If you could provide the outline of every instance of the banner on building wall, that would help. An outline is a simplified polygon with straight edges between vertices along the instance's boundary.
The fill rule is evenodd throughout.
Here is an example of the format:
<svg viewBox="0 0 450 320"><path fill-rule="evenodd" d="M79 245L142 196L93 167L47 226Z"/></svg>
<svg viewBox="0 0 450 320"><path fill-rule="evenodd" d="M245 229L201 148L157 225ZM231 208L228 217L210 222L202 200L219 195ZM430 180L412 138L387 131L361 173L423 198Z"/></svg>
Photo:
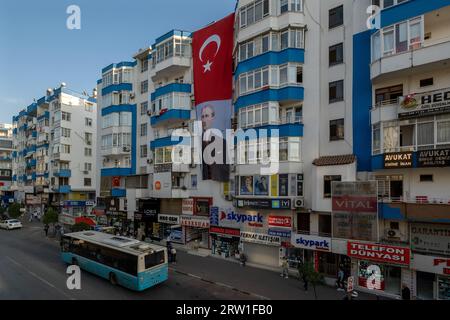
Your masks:
<svg viewBox="0 0 450 320"><path fill-rule="evenodd" d="M398 114L399 118L415 117L426 116L444 113L448 112L450 109L450 89L442 89L431 92L422 93L416 94L410 94L406 96L400 97L399 102Z"/></svg>
<svg viewBox="0 0 450 320"><path fill-rule="evenodd" d="M232 55L233 49L234 13L223 19L195 32L192 41L194 81L194 86L197 120L201 121L203 130L202 137L202 149L203 155L202 174L203 180L211 180L224 182L229 181L229 167L226 160L226 145L224 131L231 128L232 104L232 71L233 60ZM215 158L212 162L205 158L205 154L213 154ZM215 134L212 129L222 130L222 136Z"/></svg>
<svg viewBox="0 0 450 320"><path fill-rule="evenodd" d="M411 239L411 249L416 252L421 252L431 254L446 255L450 255L450 226L445 224L436 224L416 223L412 223L410 231Z"/></svg>
<svg viewBox="0 0 450 320"><path fill-rule="evenodd" d="M356 182L333 182L332 187L332 230L333 238L373 241L378 241L378 230L377 226L378 222L377 189L377 182L373 181L365 182L360 181Z"/></svg>

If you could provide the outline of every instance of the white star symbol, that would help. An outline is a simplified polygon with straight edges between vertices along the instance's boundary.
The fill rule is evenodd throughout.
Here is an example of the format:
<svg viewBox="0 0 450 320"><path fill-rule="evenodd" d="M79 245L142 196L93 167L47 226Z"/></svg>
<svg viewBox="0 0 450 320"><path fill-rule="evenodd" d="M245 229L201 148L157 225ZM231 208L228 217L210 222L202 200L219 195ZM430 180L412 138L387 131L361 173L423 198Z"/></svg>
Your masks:
<svg viewBox="0 0 450 320"><path fill-rule="evenodd" d="M211 71L211 67L213 63L208 60L206 64L202 66L204 67L204 73L208 72L206 71Z"/></svg>

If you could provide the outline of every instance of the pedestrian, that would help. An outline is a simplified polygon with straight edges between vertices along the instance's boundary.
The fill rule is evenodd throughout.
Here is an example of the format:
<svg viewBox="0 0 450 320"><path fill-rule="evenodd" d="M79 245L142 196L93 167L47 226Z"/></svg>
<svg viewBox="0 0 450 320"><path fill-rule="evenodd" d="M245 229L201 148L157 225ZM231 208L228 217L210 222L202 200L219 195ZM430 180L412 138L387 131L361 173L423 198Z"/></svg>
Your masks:
<svg viewBox="0 0 450 320"><path fill-rule="evenodd" d="M46 238L48 235L49 225L47 224L45 224L44 228Z"/></svg>
<svg viewBox="0 0 450 320"><path fill-rule="evenodd" d="M242 251L240 255L241 266L245 267L246 263L246 257L244 253Z"/></svg>
<svg viewBox="0 0 450 320"><path fill-rule="evenodd" d="M177 261L176 260L176 249L172 247L171 249L172 261L175 265Z"/></svg>
<svg viewBox="0 0 450 320"><path fill-rule="evenodd" d="M411 299L410 294L410 289L407 287L409 286L403 285L402 292L402 300L409 300Z"/></svg>
<svg viewBox="0 0 450 320"><path fill-rule="evenodd" d="M283 257L282 262L282 266L281 264L282 270L282 272L280 276L285 278L288 279L288 262L286 257Z"/></svg>
<svg viewBox="0 0 450 320"><path fill-rule="evenodd" d="M342 268L340 266L339 269L337 276L337 286L338 286L337 290L340 291L344 291L344 272Z"/></svg>
<svg viewBox="0 0 450 320"><path fill-rule="evenodd" d="M302 274L302 278L304 285L304 289L306 293L308 290L308 281L307 277L305 273Z"/></svg>

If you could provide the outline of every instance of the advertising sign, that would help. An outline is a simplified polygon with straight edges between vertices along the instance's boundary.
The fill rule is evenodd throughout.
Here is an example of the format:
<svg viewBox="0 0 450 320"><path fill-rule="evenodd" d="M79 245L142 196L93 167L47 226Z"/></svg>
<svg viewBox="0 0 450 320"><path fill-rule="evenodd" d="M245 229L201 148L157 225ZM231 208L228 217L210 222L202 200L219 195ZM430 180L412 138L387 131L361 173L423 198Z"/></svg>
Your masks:
<svg viewBox="0 0 450 320"><path fill-rule="evenodd" d="M268 224L269 226L282 227L288 227L288 228L292 227L292 218L288 216L279 216L269 215L268 218Z"/></svg>
<svg viewBox="0 0 450 320"><path fill-rule="evenodd" d="M181 216L181 225L184 226L190 227L203 228L205 229L210 227L210 222L209 218L198 217L194 216Z"/></svg>
<svg viewBox="0 0 450 320"><path fill-rule="evenodd" d="M237 207L242 208L244 207L248 207L258 209L291 209L291 199L238 199L237 202Z"/></svg>
<svg viewBox="0 0 450 320"><path fill-rule="evenodd" d="M450 258L440 257L425 255L417 254L413 254L411 261L411 269L429 273L450 276Z"/></svg>
<svg viewBox="0 0 450 320"><path fill-rule="evenodd" d="M354 278L355 277L352 276L348 277L347 282L347 292L352 292L354 289Z"/></svg>
<svg viewBox="0 0 450 320"><path fill-rule="evenodd" d="M377 185L376 181L362 182L332 182L332 230L333 238L373 241L377 241L378 237L377 226L378 222L377 191Z"/></svg>
<svg viewBox="0 0 450 320"><path fill-rule="evenodd" d="M387 245L377 244L362 243L349 241L347 245L347 256L363 260L375 261L384 263L389 264L402 265L409 266L410 262L410 249L406 247L400 247Z"/></svg>
<svg viewBox="0 0 450 320"><path fill-rule="evenodd" d="M239 229L243 225L247 225L253 227L263 227L264 221L264 216L259 213L237 213L231 208L224 209L216 207L211 207L210 214L210 219L211 225L234 228Z"/></svg>
<svg viewBox="0 0 450 320"><path fill-rule="evenodd" d="M239 229L223 228L224 227L211 226L210 229L210 233L211 233L228 236L239 237L240 237L240 231Z"/></svg>
<svg viewBox="0 0 450 320"><path fill-rule="evenodd" d="M291 244L295 247L306 249L323 251L327 252L331 252L331 238L311 235L293 234L292 233Z"/></svg>
<svg viewBox="0 0 450 320"><path fill-rule="evenodd" d="M268 230L268 234L272 236L276 236L282 238L291 238L291 236L292 232L289 230L283 230L271 228L269 229Z"/></svg>
<svg viewBox="0 0 450 320"><path fill-rule="evenodd" d="M158 198L165 197L172 197L172 179L171 172L166 172L162 173L154 173L153 178L153 185L154 197Z"/></svg>
<svg viewBox="0 0 450 320"><path fill-rule="evenodd" d="M411 249L416 252L420 252L427 253L445 255L450 255L450 225L442 224L412 223L410 228L411 242Z"/></svg>
<svg viewBox="0 0 450 320"><path fill-rule="evenodd" d="M177 225L180 224L180 216L178 215L158 214L158 222L161 223Z"/></svg>
<svg viewBox="0 0 450 320"><path fill-rule="evenodd" d="M26 194L25 197L25 201L27 205L40 205L41 203L41 198L39 196L35 196L32 194Z"/></svg>
<svg viewBox="0 0 450 320"><path fill-rule="evenodd" d="M384 169L405 168L411 168L413 164L412 162L413 158L413 153L411 152L398 152L394 153L388 153L384 154Z"/></svg>
<svg viewBox="0 0 450 320"><path fill-rule="evenodd" d="M418 167L443 167L450 166L450 149L439 149L437 150L434 149L430 150L426 150L418 151Z"/></svg>
<svg viewBox="0 0 450 320"><path fill-rule="evenodd" d="M398 117L401 118L413 117L426 116L443 113L450 111L450 89L442 89L431 92L416 94L410 94L406 96L400 97L400 105L398 111Z"/></svg>
<svg viewBox="0 0 450 320"><path fill-rule="evenodd" d="M185 215L193 215L194 211L194 200L192 199L182 199L182 214Z"/></svg>
<svg viewBox="0 0 450 320"><path fill-rule="evenodd" d="M256 243L261 244L274 246L278 246L282 243L280 237L268 235L268 234L255 233L251 232L242 231L240 232L241 240L244 242Z"/></svg>

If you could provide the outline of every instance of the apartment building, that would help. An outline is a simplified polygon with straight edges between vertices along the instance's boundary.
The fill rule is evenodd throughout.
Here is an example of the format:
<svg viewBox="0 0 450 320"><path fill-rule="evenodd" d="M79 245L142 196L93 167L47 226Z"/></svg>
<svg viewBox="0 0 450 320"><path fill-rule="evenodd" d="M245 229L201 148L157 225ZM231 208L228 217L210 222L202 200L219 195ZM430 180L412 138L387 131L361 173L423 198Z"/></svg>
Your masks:
<svg viewBox="0 0 450 320"><path fill-rule="evenodd" d="M2 204L6 205L6 204L10 203L11 199L13 200L14 196L10 189L12 184L12 160L14 149L13 151L12 130L12 124L0 124L0 191Z"/></svg>
<svg viewBox="0 0 450 320"><path fill-rule="evenodd" d="M13 142L16 152L13 156L13 187L16 201L25 203L29 211L41 213L49 206L57 207L61 214L61 222L69 225L74 224L75 218L90 213L95 204L96 163L95 159L96 151L96 108L95 91L92 97L72 91L63 83L59 88L48 89L45 95L13 117Z"/></svg>

